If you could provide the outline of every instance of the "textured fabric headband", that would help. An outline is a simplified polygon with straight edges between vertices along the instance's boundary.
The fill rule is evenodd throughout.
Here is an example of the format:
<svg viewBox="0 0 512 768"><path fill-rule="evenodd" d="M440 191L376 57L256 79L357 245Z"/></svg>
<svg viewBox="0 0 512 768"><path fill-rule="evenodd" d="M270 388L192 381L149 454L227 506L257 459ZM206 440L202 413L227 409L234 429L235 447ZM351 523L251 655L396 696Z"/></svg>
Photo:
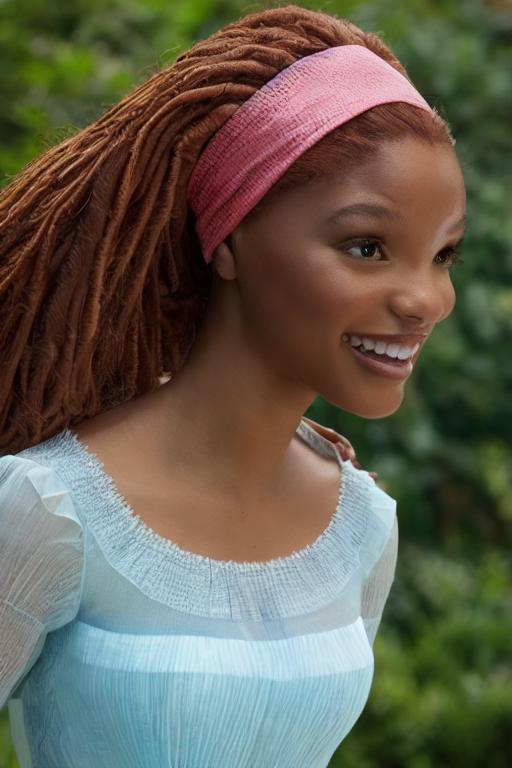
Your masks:
<svg viewBox="0 0 512 768"><path fill-rule="evenodd" d="M187 199L196 217L196 228L205 261L209 264L214 250L235 228L301 154L333 129L377 105L392 102L406 102L432 112L431 107L405 76L363 45L345 45L333 47L302 58L280 72L242 104L209 141L194 167L187 189Z"/></svg>

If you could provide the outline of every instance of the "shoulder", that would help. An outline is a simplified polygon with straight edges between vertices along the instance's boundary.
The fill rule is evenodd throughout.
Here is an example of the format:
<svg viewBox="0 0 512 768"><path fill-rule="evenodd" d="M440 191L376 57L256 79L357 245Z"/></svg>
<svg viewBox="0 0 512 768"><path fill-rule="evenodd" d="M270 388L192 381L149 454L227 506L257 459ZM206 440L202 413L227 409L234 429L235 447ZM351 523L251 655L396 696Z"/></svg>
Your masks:
<svg viewBox="0 0 512 768"><path fill-rule="evenodd" d="M84 532L68 489L53 469L26 455L24 450L23 454L10 454L0 457L0 644L2 662L0 666L0 708L41 654L47 633L56 629L71 621L77 615L81 601L84 578Z"/></svg>
<svg viewBox="0 0 512 768"><path fill-rule="evenodd" d="M83 526L69 488L51 466L31 457L30 448L18 454L8 454L0 457L0 541L33 538L37 532L41 538L44 534L48 539L53 536L66 537L69 545L75 544L81 546L84 532Z"/></svg>
<svg viewBox="0 0 512 768"><path fill-rule="evenodd" d="M367 574L376 568L385 568L395 570L398 547L398 529L397 500L374 483L369 489L369 510L367 527L360 552L360 558L363 569Z"/></svg>

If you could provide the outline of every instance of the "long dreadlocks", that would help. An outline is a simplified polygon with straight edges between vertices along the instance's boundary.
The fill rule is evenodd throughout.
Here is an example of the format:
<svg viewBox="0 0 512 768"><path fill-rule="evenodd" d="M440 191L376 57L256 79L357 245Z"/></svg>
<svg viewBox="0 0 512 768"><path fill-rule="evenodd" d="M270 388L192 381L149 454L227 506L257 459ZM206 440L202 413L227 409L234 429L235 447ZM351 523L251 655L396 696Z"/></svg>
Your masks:
<svg viewBox="0 0 512 768"><path fill-rule="evenodd" d="M212 272L203 260L186 196L187 181L204 145L243 102L281 70L300 58L335 45L356 44L368 47L407 77L406 70L378 37L334 16L291 5L250 14L224 27L179 56L174 63L151 77L89 126L54 147L25 167L0 195L0 454L14 453L54 435L61 430L160 386L163 377L171 378L184 363L206 309ZM348 167L370 157L384 141L412 134L430 143L454 144L448 125L436 112L433 116L407 103L379 105L334 130L301 156L253 210L265 208L284 189L327 173L335 166Z"/></svg>

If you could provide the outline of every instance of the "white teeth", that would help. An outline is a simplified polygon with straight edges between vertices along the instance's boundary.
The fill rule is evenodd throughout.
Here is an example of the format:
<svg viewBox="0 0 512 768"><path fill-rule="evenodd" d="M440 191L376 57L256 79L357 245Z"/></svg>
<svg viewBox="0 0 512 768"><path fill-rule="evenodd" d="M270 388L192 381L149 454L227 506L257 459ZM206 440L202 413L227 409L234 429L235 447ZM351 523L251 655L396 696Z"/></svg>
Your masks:
<svg viewBox="0 0 512 768"><path fill-rule="evenodd" d="M402 359L407 359L413 356L416 352L419 347L419 344L416 344L414 348L410 349L411 348L404 347L400 348L399 352L398 353L398 358L404 360Z"/></svg>
<svg viewBox="0 0 512 768"><path fill-rule="evenodd" d="M401 359L399 356L400 345L398 344L390 344L387 346L386 353L387 355L392 358L397 358Z"/></svg>
<svg viewBox="0 0 512 768"><path fill-rule="evenodd" d="M375 342L367 337L363 337L362 342L365 349L366 350L373 350L375 346Z"/></svg>
<svg viewBox="0 0 512 768"><path fill-rule="evenodd" d="M350 336L345 333L342 337L345 342L350 341L351 345L355 347L364 346L365 351L371 350L380 355L385 355L394 359L404 360L414 356L419 348L420 344L418 342L413 348L396 344L387 344L382 341L375 341L367 337Z"/></svg>

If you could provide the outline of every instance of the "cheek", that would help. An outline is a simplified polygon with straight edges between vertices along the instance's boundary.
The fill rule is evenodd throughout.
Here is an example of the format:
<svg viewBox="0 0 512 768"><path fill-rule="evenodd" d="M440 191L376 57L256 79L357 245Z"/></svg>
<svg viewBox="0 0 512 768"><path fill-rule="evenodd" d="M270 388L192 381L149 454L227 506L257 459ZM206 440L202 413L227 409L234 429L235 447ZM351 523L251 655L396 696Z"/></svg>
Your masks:
<svg viewBox="0 0 512 768"><path fill-rule="evenodd" d="M319 339L318 333L329 334L329 331L341 332L343 319L348 303L353 303L354 299L349 286L345 284L340 270L323 264L320 258L315 259L313 254L304 255L299 252L293 253L267 253L260 265L260 269L252 272L252 291L257 307L258 314L275 334L296 334L299 340L305 341L309 338Z"/></svg>
<svg viewBox="0 0 512 768"><path fill-rule="evenodd" d="M326 340L332 332L336 337L341 334L354 316L360 311L360 307L371 304L372 286L360 279L341 265L333 262L323 264L320 258L313 267L298 270L293 281L294 304L298 309L303 322L307 323L308 327L325 333ZM373 295L378 291L377 283Z"/></svg>

